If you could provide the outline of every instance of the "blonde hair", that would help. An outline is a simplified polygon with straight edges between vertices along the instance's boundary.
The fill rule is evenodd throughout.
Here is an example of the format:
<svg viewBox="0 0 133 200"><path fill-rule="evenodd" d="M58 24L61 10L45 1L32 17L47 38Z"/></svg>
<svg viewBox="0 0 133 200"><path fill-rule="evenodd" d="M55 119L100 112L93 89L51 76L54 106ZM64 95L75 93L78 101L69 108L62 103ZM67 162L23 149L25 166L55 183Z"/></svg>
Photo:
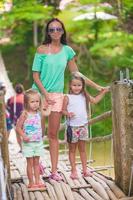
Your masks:
<svg viewBox="0 0 133 200"><path fill-rule="evenodd" d="M40 99L40 102L39 107L41 107L41 95L40 94L37 90L33 89L29 89L25 91L24 94L24 109L25 111L29 110L29 101L31 97L31 96L36 95L38 95Z"/></svg>

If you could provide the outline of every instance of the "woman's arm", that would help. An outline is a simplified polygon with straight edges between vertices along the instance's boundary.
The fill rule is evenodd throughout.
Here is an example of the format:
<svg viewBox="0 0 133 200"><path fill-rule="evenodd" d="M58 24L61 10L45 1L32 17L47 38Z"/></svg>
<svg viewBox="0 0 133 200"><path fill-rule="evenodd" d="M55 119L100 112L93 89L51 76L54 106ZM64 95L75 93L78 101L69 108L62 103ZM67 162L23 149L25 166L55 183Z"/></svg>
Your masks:
<svg viewBox="0 0 133 200"><path fill-rule="evenodd" d="M40 79L40 73L38 72L34 72L33 70L33 79L35 83L38 87L41 93L42 93L46 98L48 94L42 83Z"/></svg>
<svg viewBox="0 0 133 200"><path fill-rule="evenodd" d="M75 61L75 58L74 58L72 59L68 62L68 66L71 73L77 76L78 76L82 77L85 81L86 85L90 86L98 90L99 91L105 88L97 84L91 80L89 79L81 73L79 71Z"/></svg>
<svg viewBox="0 0 133 200"><path fill-rule="evenodd" d="M45 96L46 104L48 103L49 104L53 105L55 102L49 99L48 94L48 93L44 87L40 79L40 75L39 72L33 72L33 79L36 84L38 87L41 93L41 94Z"/></svg>

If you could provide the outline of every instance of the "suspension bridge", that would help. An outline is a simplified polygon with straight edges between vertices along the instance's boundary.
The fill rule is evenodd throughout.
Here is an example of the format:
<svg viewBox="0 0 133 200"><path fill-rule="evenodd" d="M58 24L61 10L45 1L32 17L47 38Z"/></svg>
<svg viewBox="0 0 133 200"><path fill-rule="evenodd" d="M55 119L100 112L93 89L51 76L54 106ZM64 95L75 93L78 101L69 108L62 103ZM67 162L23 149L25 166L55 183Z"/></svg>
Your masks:
<svg viewBox="0 0 133 200"><path fill-rule="evenodd" d="M41 177L46 185L46 190L42 191L38 190L33 191L29 191L27 187L26 165L26 161L22 154L19 151L19 147L16 141L15 132L12 133L12 141L8 145L8 142L5 125L5 117L4 96L3 91L0 91L0 161L0 200L31 200L35 199L40 200L68 200L119 200L117 199L125 200L133 200L133 178L132 180L133 172L133 148L132 150L133 138L132 132L133 126L132 120L133 112L133 91L132 82L127 79L126 80L121 77L120 80L112 84L111 88L112 100L112 110L99 116L94 119L90 120L90 123L95 123L100 120L103 120L108 117L112 116L113 126L113 132L112 136L108 136L113 139L114 167L115 175L115 179L104 175L101 172L107 168L88 168L94 171L92 177L83 177L81 173L81 163L78 161L77 166L79 176L79 180L72 180L70 177L70 164L68 160L67 154L60 154L59 159L58 170L63 179L61 182L57 182L48 178L50 173L50 156L48 150L44 149L44 157L41 157L41 161L45 168L44 172ZM0 66L2 66L3 74L8 77L6 73L5 74L4 64L0 56ZM13 89L9 79L6 81L2 79L3 82L8 83L8 89L10 86L13 93ZM88 162L88 166L93 161L89 160ZM94 138L92 138L87 142L92 142ZM67 146L66 141L62 141ZM60 127L63 129L63 126Z"/></svg>

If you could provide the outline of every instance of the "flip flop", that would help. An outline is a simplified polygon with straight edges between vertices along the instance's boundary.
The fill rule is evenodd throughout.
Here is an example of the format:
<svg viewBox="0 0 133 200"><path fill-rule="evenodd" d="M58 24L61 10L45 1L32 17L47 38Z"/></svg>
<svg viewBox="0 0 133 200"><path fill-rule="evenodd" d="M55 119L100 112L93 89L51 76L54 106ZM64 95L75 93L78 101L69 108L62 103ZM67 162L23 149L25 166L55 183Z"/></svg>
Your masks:
<svg viewBox="0 0 133 200"><path fill-rule="evenodd" d="M51 179L55 180L56 181L60 181L64 179L60 176L61 175L57 173L53 173L48 177Z"/></svg>
<svg viewBox="0 0 133 200"><path fill-rule="evenodd" d="M37 189L36 185L30 185L30 184L27 186L29 192L30 191L36 191Z"/></svg>
<svg viewBox="0 0 133 200"><path fill-rule="evenodd" d="M40 184L28 185L27 188L28 186L28 191L42 191L46 190L46 188L45 184L41 183Z"/></svg>

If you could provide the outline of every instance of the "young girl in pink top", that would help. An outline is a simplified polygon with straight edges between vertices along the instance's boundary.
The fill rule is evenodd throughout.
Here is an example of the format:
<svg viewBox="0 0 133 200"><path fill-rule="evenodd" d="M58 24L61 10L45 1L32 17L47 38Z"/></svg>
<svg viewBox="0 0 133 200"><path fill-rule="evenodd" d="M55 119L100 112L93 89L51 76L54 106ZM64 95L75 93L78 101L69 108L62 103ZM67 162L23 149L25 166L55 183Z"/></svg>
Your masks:
<svg viewBox="0 0 133 200"><path fill-rule="evenodd" d="M41 100L41 96L36 90L30 89L25 92L24 97L24 110L17 122L16 128L17 132L21 136L23 140L22 145L22 150L23 154L26 158L27 162L27 174L29 181L29 182L28 186L29 190L35 190L39 188L40 190L45 189L45 186L40 179L40 173L39 162L40 156L44 154L43 147L42 132L41 117L40 112Z"/></svg>

